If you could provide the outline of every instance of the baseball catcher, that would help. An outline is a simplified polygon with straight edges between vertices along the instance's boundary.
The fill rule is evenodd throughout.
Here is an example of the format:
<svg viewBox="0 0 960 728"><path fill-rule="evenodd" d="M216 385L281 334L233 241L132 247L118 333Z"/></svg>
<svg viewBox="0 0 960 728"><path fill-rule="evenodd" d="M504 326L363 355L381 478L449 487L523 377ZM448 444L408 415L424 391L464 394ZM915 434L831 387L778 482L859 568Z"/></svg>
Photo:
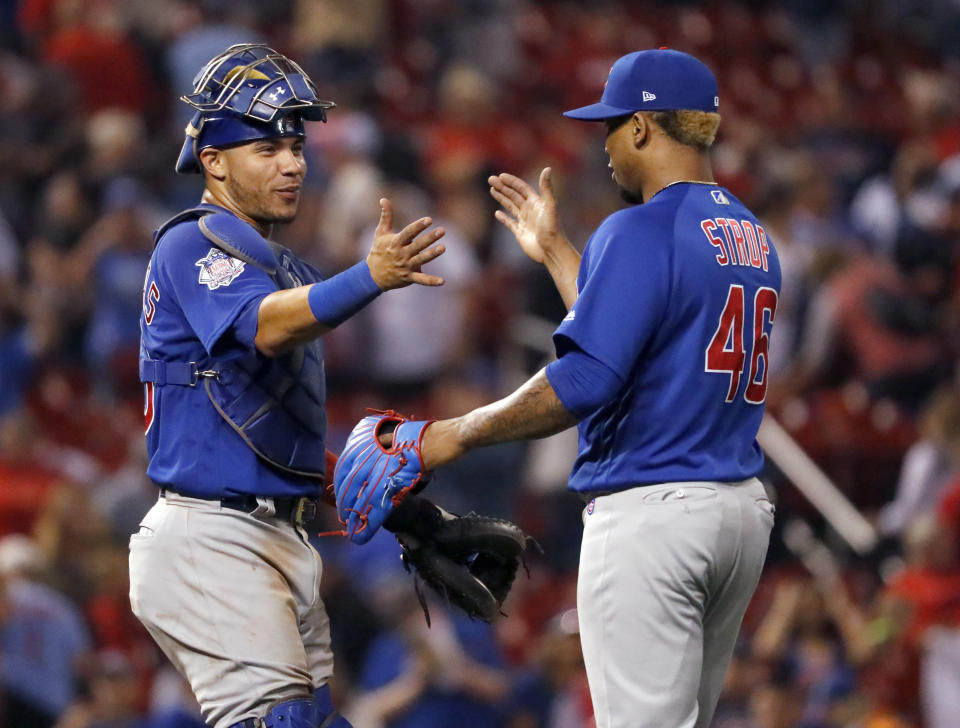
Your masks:
<svg viewBox="0 0 960 728"><path fill-rule="evenodd" d="M452 514L416 493L426 485L428 474L424 472L420 451L421 434L433 421L412 421L390 410L365 417L353 430L337 463L333 486L339 518L345 529L342 533L358 544L367 543L381 526L394 533L401 546L403 563L415 576L415 587L428 624L431 617L419 583L424 582L448 602L461 609L470 617L490 621L501 611L531 538L512 522L473 513L463 516Z"/></svg>
<svg viewBox="0 0 960 728"><path fill-rule="evenodd" d="M203 196L160 226L144 281L139 371L144 387L148 476L158 487L158 498L130 542L130 597L132 610L192 687L206 724L214 728L349 728L350 722L336 711L330 689L334 663L329 618L316 589L324 571L320 555L303 536L328 473L326 394L322 338L384 293L410 285L440 286L444 280L421 269L444 251L437 243L445 233L426 216L394 232L393 209L387 197L380 200L380 216L367 257L330 278L271 238L274 225L295 220L307 172L307 122L322 122L334 104L320 98L313 82L295 61L261 44L236 44L209 61L197 75L192 92L180 97L194 110L176 165L177 173L202 175Z"/></svg>

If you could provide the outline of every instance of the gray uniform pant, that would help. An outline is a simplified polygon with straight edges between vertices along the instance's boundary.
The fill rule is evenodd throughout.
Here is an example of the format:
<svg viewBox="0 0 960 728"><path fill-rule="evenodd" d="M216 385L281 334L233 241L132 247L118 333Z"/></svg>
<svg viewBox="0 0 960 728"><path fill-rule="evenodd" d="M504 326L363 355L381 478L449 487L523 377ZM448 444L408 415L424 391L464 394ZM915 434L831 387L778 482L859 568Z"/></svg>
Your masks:
<svg viewBox="0 0 960 728"><path fill-rule="evenodd" d="M130 539L130 593L132 609L173 664L190 683L208 725L223 728L246 718L262 717L273 702L304 695L329 682L333 667L328 618L318 591L323 566L317 552L307 541L304 531L278 518L261 518L219 506L218 502L189 498L168 492L144 517L139 532Z"/></svg>
<svg viewBox="0 0 960 728"><path fill-rule="evenodd" d="M578 582L578 610L581 640L597 728L707 728L712 718L745 611L758 582L767 551L774 509L758 479L752 479L738 483L668 483L631 489L595 498L584 511L584 528Z"/></svg>

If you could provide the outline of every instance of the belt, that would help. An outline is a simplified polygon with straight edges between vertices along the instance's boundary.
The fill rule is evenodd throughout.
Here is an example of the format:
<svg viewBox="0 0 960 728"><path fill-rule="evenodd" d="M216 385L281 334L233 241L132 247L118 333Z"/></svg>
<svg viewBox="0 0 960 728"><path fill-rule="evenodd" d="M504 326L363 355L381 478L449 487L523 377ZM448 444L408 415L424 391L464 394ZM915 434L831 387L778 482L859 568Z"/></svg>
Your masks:
<svg viewBox="0 0 960 728"><path fill-rule="evenodd" d="M256 517L272 517L287 521L295 526L301 526L313 520L317 514L317 500L307 496L292 496L260 497L252 495L238 495L217 499L201 499L219 503L221 507L248 513ZM168 488L161 488L159 496L164 497L167 492L191 497Z"/></svg>

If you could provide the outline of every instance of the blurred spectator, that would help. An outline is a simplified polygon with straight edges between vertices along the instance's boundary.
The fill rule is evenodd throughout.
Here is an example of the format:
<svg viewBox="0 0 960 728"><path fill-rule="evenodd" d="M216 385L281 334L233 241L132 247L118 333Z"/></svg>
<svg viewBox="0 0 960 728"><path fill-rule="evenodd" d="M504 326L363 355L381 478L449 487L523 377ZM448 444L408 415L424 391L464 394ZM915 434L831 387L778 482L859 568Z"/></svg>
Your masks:
<svg viewBox="0 0 960 728"><path fill-rule="evenodd" d="M817 292L812 303L809 323L798 358L802 369L801 380L825 383L862 382L873 398L888 398L912 409L919 407L946 375L943 344L929 305L917 279L908 276L914 271L913 260L905 255L899 268L875 256L857 254L844 263Z"/></svg>
<svg viewBox="0 0 960 728"><path fill-rule="evenodd" d="M57 724L57 728L139 728L138 689L136 676L126 658L120 652L103 650L94 656L84 671L85 683L84 697L65 712Z"/></svg>
<svg viewBox="0 0 960 728"><path fill-rule="evenodd" d="M207 62L233 44L264 42L264 37L256 27L256 16L253 3L245 0L201 0L200 2L180 3L176 17L175 36L166 48L164 60L172 93L171 99L191 92L194 87L194 79L198 68L203 68ZM177 103L173 115L176 119L172 132L179 134L192 115L192 108Z"/></svg>
<svg viewBox="0 0 960 728"><path fill-rule="evenodd" d="M120 466L100 481L98 487L92 494L93 504L99 516L108 524L116 543L124 544L130 535L137 532L143 516L156 501L157 497L156 487L149 479L146 474L147 461L145 444L139 431L135 430L128 434L126 457Z"/></svg>
<svg viewBox="0 0 960 728"><path fill-rule="evenodd" d="M960 624L960 561L958 557L957 532L953 524L943 525L931 516L921 517L911 523L905 534L906 566L893 580L884 594L880 612L891 639L898 641L915 656L919 664L920 697L926 725L930 728L945 728L956 721L955 698L960 691L960 674L946 667L960 659L960 644L953 635Z"/></svg>
<svg viewBox="0 0 960 728"><path fill-rule="evenodd" d="M800 725L802 700L799 695L800 691L787 682L761 684L754 689L749 699L750 709L750 718L747 724L750 728L794 728Z"/></svg>
<svg viewBox="0 0 960 728"><path fill-rule="evenodd" d="M758 687L769 684L770 668L752 655L750 647L745 641L741 641L736 647L727 672L721 697L714 715L713 724L714 728L750 728L760 722L755 720L758 706L763 707L765 701L754 702L751 697Z"/></svg>
<svg viewBox="0 0 960 728"><path fill-rule="evenodd" d="M172 665L166 664L157 669L153 685L147 722L142 728L207 728L200 717L200 709L188 684Z"/></svg>
<svg viewBox="0 0 960 728"><path fill-rule="evenodd" d="M1 209L0 212L0 281L4 281L4 287L13 284L18 276L20 263L20 254L19 245L14 232Z"/></svg>
<svg viewBox="0 0 960 728"><path fill-rule="evenodd" d="M110 108L91 114L85 124L87 155L85 170L86 180L90 185L107 186L116 178L142 172L146 156L142 148L146 130L140 116L128 110ZM116 209L116 196L124 192L108 192L104 193L103 212L110 213ZM121 186L125 184L129 187L130 180L121 179L114 180Z"/></svg>
<svg viewBox="0 0 960 728"><path fill-rule="evenodd" d="M893 719L918 722L922 716L923 724L932 728L954 724L956 713L949 713L960 687L956 673L944 667L959 658L952 632L960 625L960 566L955 525L941 522L932 514L913 520L904 533L905 567L895 574L870 607L860 607L851 601L843 588L824 589L825 598L837 620L849 653L860 666L864 692L871 700L860 709L878 719L881 714Z"/></svg>
<svg viewBox="0 0 960 728"><path fill-rule="evenodd" d="M60 332L52 309L30 289L25 290L11 282L0 295L0 382L4 382L0 394L0 418L24 406L26 395L34 383L37 372L55 344Z"/></svg>
<svg viewBox="0 0 960 728"><path fill-rule="evenodd" d="M538 641L533 665L514 678L508 702L507 728L586 728L592 725L592 712L579 638L576 610L570 609L558 614L548 625Z"/></svg>
<svg viewBox="0 0 960 728"><path fill-rule="evenodd" d="M304 57L306 69L319 85L334 85L346 94L360 93L376 72L380 43L386 30L389 5L385 0L359 0L346 4L331 0L296 0L294 7L292 38L297 57Z"/></svg>
<svg viewBox="0 0 960 728"><path fill-rule="evenodd" d="M410 592L405 592L394 606L395 627L374 640L369 650L359 685L366 692L346 714L356 725L390 728L447 728L452 725L493 728L502 724L500 705L507 692L509 684L501 656L487 624L469 619L458 612L449 612L435 604L431 610L431 626L427 628L421 606Z"/></svg>
<svg viewBox="0 0 960 728"><path fill-rule="evenodd" d="M845 217L845 212L840 204L836 180L819 169L813 156L800 155L794 162L795 200L788 225L788 232L792 241L809 251L808 255L827 249L844 249L850 247L854 242Z"/></svg>
<svg viewBox="0 0 960 728"><path fill-rule="evenodd" d="M866 180L860 187L851 203L850 212L852 223L857 230L871 245L875 251L887 257L892 257L894 246L901 230L909 224L928 225L939 204L932 188L935 181L936 161L933 148L927 140L905 142L898 151L889 174L881 174Z"/></svg>
<svg viewBox="0 0 960 728"><path fill-rule="evenodd" d="M75 697L75 671L91 646L91 639L80 613L68 599L40 581L43 558L35 543L23 536L15 535L0 539L0 596L4 605L0 613L0 648L4 659L0 665L0 684L3 690L3 715L7 725L19 728L50 728Z"/></svg>
<svg viewBox="0 0 960 728"><path fill-rule="evenodd" d="M437 118L423 131L425 164L439 191L443 185L458 185L481 177L490 169L517 169L524 161L522 155L528 135L516 120L503 113L496 85L477 68L463 64L450 66L439 81Z"/></svg>
<svg viewBox="0 0 960 728"><path fill-rule="evenodd" d="M64 482L51 490L35 522L34 534L48 568L50 583L63 593L80 604L85 604L96 592L96 575L100 568L98 562L102 549L109 547L109 529L93 508L89 495L84 488L74 483Z"/></svg>
<svg viewBox="0 0 960 728"><path fill-rule="evenodd" d="M147 107L150 80L139 49L126 34L126 30L121 23L122 15L118 12L119 0L96 0L89 2L74 0L59 0L53 6L56 28L44 45L43 51L46 61L68 73L79 88L84 111L90 113L109 108L127 109L134 112L143 112Z"/></svg>
<svg viewBox="0 0 960 728"><path fill-rule="evenodd" d="M933 513L936 509L940 496L951 479L960 472L960 393L953 387L948 387L937 393L924 410L921 421L921 438L909 448L904 457L895 498L884 507L880 515L879 524L881 530L885 535L898 536L917 518Z"/></svg>
<svg viewBox="0 0 960 728"><path fill-rule="evenodd" d="M523 464L527 450L526 443L511 442L475 450L456 462L448 464L436 472L430 495L438 504L454 513L465 513L472 510L481 513L516 520L515 506L522 483ZM494 397L496 390L477 373L452 368L436 377L432 383L430 416L442 419L483 405Z"/></svg>
<svg viewBox="0 0 960 728"><path fill-rule="evenodd" d="M379 216L377 201L382 195L384 179L374 160L382 142L381 133L374 117L360 111L346 109L329 119L326 125L306 139L311 151L322 155L327 176L322 210L317 231L322 244L316 255L330 267L338 270L354 263L363 232L377 223Z"/></svg>
<svg viewBox="0 0 960 728"><path fill-rule="evenodd" d="M94 205L85 181L76 169L66 167L47 179L42 189L41 205L37 215L36 224L37 238L28 243L28 251L41 242L57 251L62 252L71 250L94 219ZM45 284L50 275L57 272L58 265L36 265L31 268L34 283Z"/></svg>
<svg viewBox="0 0 960 728"><path fill-rule="evenodd" d="M139 393L137 370L140 331L137 316L141 306L144 275L152 249L152 234L146 223L150 219L140 184L128 178L115 178L106 190L103 216L86 232L65 262L64 281L76 294L87 289L92 300L90 316L84 343L85 357L96 391L103 395L113 395L122 383L129 381Z"/></svg>
<svg viewBox="0 0 960 728"><path fill-rule="evenodd" d="M38 429L36 418L27 409L16 409L0 417L0 481L4 487L0 489L0 535L29 528L35 521L49 492L64 479L64 473L57 468L50 455L50 443L44 439Z"/></svg>
<svg viewBox="0 0 960 728"><path fill-rule="evenodd" d="M180 708L171 708L145 715L140 705L138 678L131 664L122 653L111 650L101 650L92 660L84 672L85 696L68 710L56 724L56 728L204 728L206 724L195 714Z"/></svg>
<svg viewBox="0 0 960 728"><path fill-rule="evenodd" d="M52 67L31 62L28 58L0 51L0 83L5 101L0 113L0 205L17 231L23 236L27 225L32 225L38 194L67 166L75 165L82 150L82 120L76 111L77 102L71 85L62 73Z"/></svg>
<svg viewBox="0 0 960 728"><path fill-rule="evenodd" d="M801 706L796 725L801 728L818 728L825 724L831 708L835 702L849 694L854 687L852 666L847 661L837 638L836 627L826 610L824 599L810 581L793 580L781 582L777 587L770 609L754 635L753 652L758 659L774 661L788 691L795 690ZM772 693L767 696L773 702L783 697Z"/></svg>
<svg viewBox="0 0 960 728"><path fill-rule="evenodd" d="M432 382L447 372L461 371L470 359L472 331L468 317L470 296L474 287L480 284L480 271L475 252L459 230L438 214L434 223L446 230L443 243L446 253L429 265L429 271L444 278L444 285L436 289L412 286L396 291L392 299L381 298L373 302L360 316L367 327L366 375L379 390L379 402L406 411L423 396ZM394 187L388 196L393 200L396 219L408 219L405 210L422 209L422 191L408 187ZM357 238L357 245L363 247L373 236L372 226Z"/></svg>

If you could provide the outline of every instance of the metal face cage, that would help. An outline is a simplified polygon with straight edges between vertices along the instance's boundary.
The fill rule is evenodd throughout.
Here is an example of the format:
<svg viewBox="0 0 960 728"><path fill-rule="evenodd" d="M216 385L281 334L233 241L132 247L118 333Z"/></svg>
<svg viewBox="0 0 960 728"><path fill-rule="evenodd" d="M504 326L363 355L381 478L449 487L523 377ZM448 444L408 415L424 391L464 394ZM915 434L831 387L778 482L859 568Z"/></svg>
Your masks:
<svg viewBox="0 0 960 728"><path fill-rule="evenodd" d="M296 111L306 120L326 121L325 110L336 106L333 102L319 99L315 85L299 65L282 54L262 44L235 44L214 58L203 68L194 81L194 91L179 98L203 113L217 112L225 109L258 121L271 122L280 114Z"/></svg>

